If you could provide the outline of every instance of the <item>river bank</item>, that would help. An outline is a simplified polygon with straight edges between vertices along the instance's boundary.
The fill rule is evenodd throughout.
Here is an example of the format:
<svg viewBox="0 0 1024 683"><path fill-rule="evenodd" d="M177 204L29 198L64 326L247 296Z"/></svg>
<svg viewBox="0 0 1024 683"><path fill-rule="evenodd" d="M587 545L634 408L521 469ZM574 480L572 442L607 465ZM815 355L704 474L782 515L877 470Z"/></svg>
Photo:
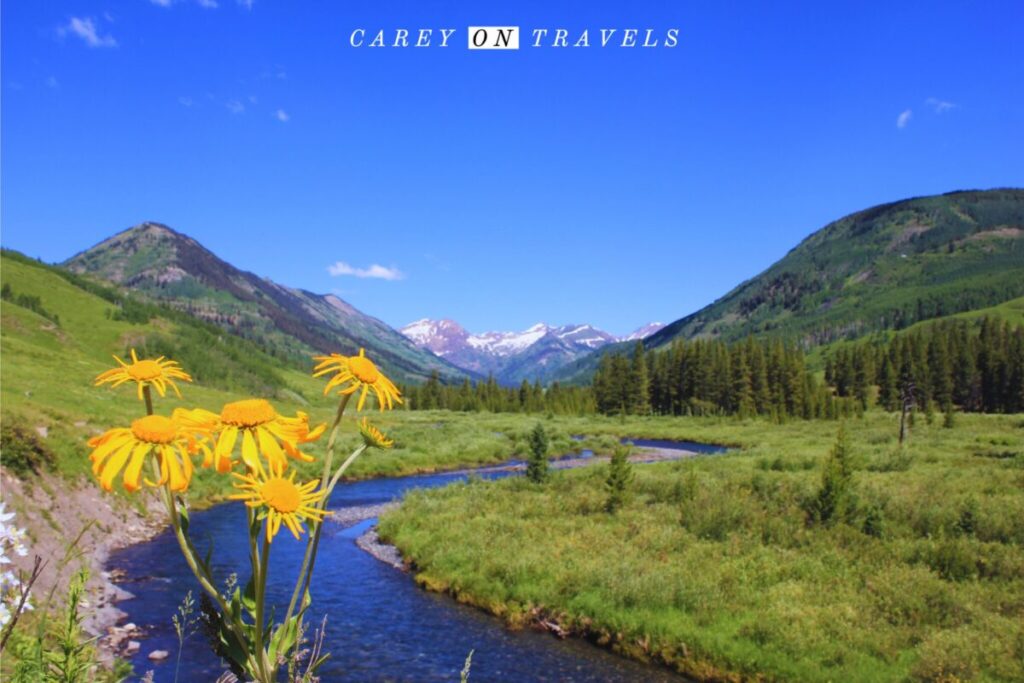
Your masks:
<svg viewBox="0 0 1024 683"><path fill-rule="evenodd" d="M333 522L325 527L316 581L316 620L326 615L332 657L323 673L325 680L378 681L382 675L398 680L455 681L469 649L477 649L473 671L483 680L508 682L530 680L541 670L552 679L588 682L679 681L674 675L631 662L576 638L559 639L528 629L512 630L482 611L421 589L404 573L394 569L403 563L397 552L378 543L368 531L376 516L388 511L407 491L446 485L469 477L500 478L516 473L519 463L411 477L370 479L339 485L332 497ZM124 570L123 588L146 599L134 598L119 605L145 633L144 648L128 658L138 671L156 670L156 681L163 682L171 668L147 661L146 655L153 650L176 651L176 638L169 620L181 598L179 590L191 580L187 567L177 561L174 541L168 534L114 553L110 565ZM215 538L221 573L244 571L244 509L221 504L192 516L195 538ZM219 661L202 647L192 647L187 661L183 660L181 675L187 680L213 680L219 675ZM290 563L302 546L288 536L279 536L273 562ZM571 457L556 466L601 463L601 458ZM282 584L271 591L285 593L288 571L271 573Z"/></svg>
<svg viewBox="0 0 1024 683"><path fill-rule="evenodd" d="M395 546L382 539L375 524L356 539L356 545L376 559L400 571L411 573L417 585L427 591L446 595L461 604L473 607L498 618L510 629L526 628L548 633L560 639L576 638L619 655L646 663L654 663L674 672L683 673L677 663L689 655L684 645L680 652L670 652L662 648L653 648L651 639L631 639L618 632L598 626L589 620L572 619L566 614L536 606L524 611L509 609L507 605L479 598L446 582L433 580L418 571L416 566ZM709 455L709 453L661 446L639 448L628 460L635 465L674 461ZM399 502L346 508L334 512L329 519L342 526L351 526L380 516L398 508ZM568 470L607 464L611 458L607 456L586 455L578 457L569 456L549 461L549 466L556 470ZM740 678L705 661L699 666L686 668L685 674L701 680L734 681ZM526 469L526 463L514 463L510 465L480 469L492 472L518 472Z"/></svg>
<svg viewBox="0 0 1024 683"><path fill-rule="evenodd" d="M607 492L602 472L581 470L536 487L518 480L468 484L411 493L379 522L381 536L400 549L422 585L480 607L514 624L553 621L570 633L602 641L626 655L665 661L691 676L813 681L942 680L1024 681L1021 608L1023 527L1021 416L959 415L954 429L920 420L909 443L897 444L898 416L871 410L860 419L846 422L843 440L834 421L709 424L703 434L711 442L748 440L752 445L723 458L701 458L635 470L629 498L614 515L603 510ZM851 463L843 516L822 520L817 504L825 487L823 476L841 439Z"/></svg>
<svg viewBox="0 0 1024 683"><path fill-rule="evenodd" d="M379 560L400 569L409 570L397 548L383 541L374 526L357 539L357 546ZM376 518L398 507L400 503L396 501L382 504L348 507L333 511L328 519L337 524L347 527L367 520ZM629 458L630 464L646 464L679 460L707 455L691 450L660 447L641 447ZM549 461L549 468L556 470L566 470L606 464L611 460L608 456L591 455L577 456L571 455ZM525 471L526 463L513 462L505 465L488 466L472 469L455 470L450 474L465 474L512 473Z"/></svg>
<svg viewBox="0 0 1024 683"><path fill-rule="evenodd" d="M0 468L4 497L10 509L15 510L17 526L27 529L29 551L26 557L12 556L15 569L28 572L36 555L45 561L41 575L33 588L33 601L37 609L43 607L51 594L54 607L63 605L67 588L73 575L82 568L87 569L90 577L87 586L88 609L83 610L85 631L98 638L97 647L104 661L111 661L121 651L116 625L127 616L116 604L133 596L117 584L117 572L108 569L107 564L112 553L129 546L151 540L163 529L163 509L155 495L131 500L106 494L90 481L73 484L58 476L44 472L27 481L19 478Z"/></svg>

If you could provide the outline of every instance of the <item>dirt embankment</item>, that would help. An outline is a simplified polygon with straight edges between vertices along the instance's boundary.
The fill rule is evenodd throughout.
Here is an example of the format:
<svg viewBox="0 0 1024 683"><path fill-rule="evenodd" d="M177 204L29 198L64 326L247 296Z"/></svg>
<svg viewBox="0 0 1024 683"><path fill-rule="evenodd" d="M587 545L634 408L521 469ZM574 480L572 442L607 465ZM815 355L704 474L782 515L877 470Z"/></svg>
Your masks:
<svg viewBox="0 0 1024 683"><path fill-rule="evenodd" d="M138 495L131 500L105 493L91 481L73 485L58 476L46 473L24 481L0 467L0 494L8 510L17 513L13 524L26 530L29 553L26 557L12 557L15 567L28 573L37 554L46 564L32 594L32 602L38 608L53 590L53 605L61 606L72 575L85 565L90 574L88 605L83 611L86 629L94 635L106 636L109 629L125 616L114 604L129 595L112 581L104 568L110 553L116 549L147 540L163 529L165 522L164 509L155 495ZM109 651L105 639L100 641L101 650Z"/></svg>

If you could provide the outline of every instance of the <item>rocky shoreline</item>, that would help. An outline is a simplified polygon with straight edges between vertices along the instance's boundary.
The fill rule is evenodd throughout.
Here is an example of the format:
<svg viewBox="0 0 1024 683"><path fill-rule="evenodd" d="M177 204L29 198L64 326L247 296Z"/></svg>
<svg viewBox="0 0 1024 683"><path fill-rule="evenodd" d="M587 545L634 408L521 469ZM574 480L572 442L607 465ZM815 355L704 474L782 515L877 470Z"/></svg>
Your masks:
<svg viewBox="0 0 1024 683"><path fill-rule="evenodd" d="M108 571L106 566L112 551L149 540L164 529L163 509L155 495L145 499L137 506L120 497L106 494L90 481L73 486L58 475L42 473L28 483L3 469L0 473L5 498L17 512L18 525L26 528L30 540L28 556L12 558L17 569L28 570L36 554L46 561L43 572L33 589L37 605L51 594L55 605L62 604L72 576L81 568L88 569L87 601L83 606L83 628L96 638L101 660L109 662L123 653L130 639L127 635L139 636L141 632L138 628L124 629L116 626L128 616L115 604L133 596L117 585L118 571Z"/></svg>

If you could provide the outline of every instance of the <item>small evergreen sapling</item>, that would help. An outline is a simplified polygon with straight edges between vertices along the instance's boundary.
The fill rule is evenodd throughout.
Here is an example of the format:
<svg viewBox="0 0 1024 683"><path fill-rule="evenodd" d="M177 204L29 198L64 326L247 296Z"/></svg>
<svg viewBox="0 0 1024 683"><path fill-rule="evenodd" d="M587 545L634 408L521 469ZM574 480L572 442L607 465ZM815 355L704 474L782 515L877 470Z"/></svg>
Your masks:
<svg viewBox="0 0 1024 683"><path fill-rule="evenodd" d="M608 513L615 513L625 502L628 487L633 478L632 466L629 462L628 457L631 450L631 445L616 445L609 464L606 486L608 497L605 508Z"/></svg>
<svg viewBox="0 0 1024 683"><path fill-rule="evenodd" d="M945 405L943 427L947 429L953 429L955 426L955 408L951 401Z"/></svg>
<svg viewBox="0 0 1024 683"><path fill-rule="evenodd" d="M845 427L842 423L838 431L836 442L824 465L821 488L812 502L811 510L813 521L828 525L847 518L853 513L856 507L854 498L852 472L852 455Z"/></svg>
<svg viewBox="0 0 1024 683"><path fill-rule="evenodd" d="M526 473L528 479L532 482L540 484L545 482L549 476L549 471L547 458L548 444L548 437L542 425L539 421L529 435L530 456L528 461Z"/></svg>

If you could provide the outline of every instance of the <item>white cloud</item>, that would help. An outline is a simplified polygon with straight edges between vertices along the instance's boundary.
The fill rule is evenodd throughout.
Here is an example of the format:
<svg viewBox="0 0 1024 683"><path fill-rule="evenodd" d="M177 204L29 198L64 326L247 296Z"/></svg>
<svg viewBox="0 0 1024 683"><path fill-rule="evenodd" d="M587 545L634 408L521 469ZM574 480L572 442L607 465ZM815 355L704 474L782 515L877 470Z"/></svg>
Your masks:
<svg viewBox="0 0 1024 683"><path fill-rule="evenodd" d="M897 128L902 129L906 127L912 117L912 110L908 109L900 113L896 120L896 124Z"/></svg>
<svg viewBox="0 0 1024 683"><path fill-rule="evenodd" d="M953 109L956 108L956 104L951 102L932 97L926 100L926 104L937 114L941 114Z"/></svg>
<svg viewBox="0 0 1024 683"><path fill-rule="evenodd" d="M290 117L287 112L282 109L277 109L274 115L280 122L285 123L289 121Z"/></svg>
<svg viewBox="0 0 1024 683"><path fill-rule="evenodd" d="M353 276L359 278L369 278L382 279L391 281L404 279L404 274L395 267L388 268L377 264L373 264L367 268L356 268L342 261L339 261L327 267L329 274L333 276Z"/></svg>
<svg viewBox="0 0 1024 683"><path fill-rule="evenodd" d="M92 18L84 18L72 17L66 25L58 28L58 35L64 36L70 33L76 35L86 43L89 47L94 48L116 47L118 42L110 35L101 36L98 31L95 23Z"/></svg>
<svg viewBox="0 0 1024 683"><path fill-rule="evenodd" d="M245 105L240 101L236 99L228 100L225 105L229 111L233 114L242 114L245 110Z"/></svg>
<svg viewBox="0 0 1024 683"><path fill-rule="evenodd" d="M268 79L287 80L287 74L283 67L276 64L273 70L264 70L260 75L260 79Z"/></svg>
<svg viewBox="0 0 1024 683"><path fill-rule="evenodd" d="M207 9L215 9L219 7L217 0L195 0L200 7ZM161 7L168 8L177 3L181 0L150 0L151 3Z"/></svg>

